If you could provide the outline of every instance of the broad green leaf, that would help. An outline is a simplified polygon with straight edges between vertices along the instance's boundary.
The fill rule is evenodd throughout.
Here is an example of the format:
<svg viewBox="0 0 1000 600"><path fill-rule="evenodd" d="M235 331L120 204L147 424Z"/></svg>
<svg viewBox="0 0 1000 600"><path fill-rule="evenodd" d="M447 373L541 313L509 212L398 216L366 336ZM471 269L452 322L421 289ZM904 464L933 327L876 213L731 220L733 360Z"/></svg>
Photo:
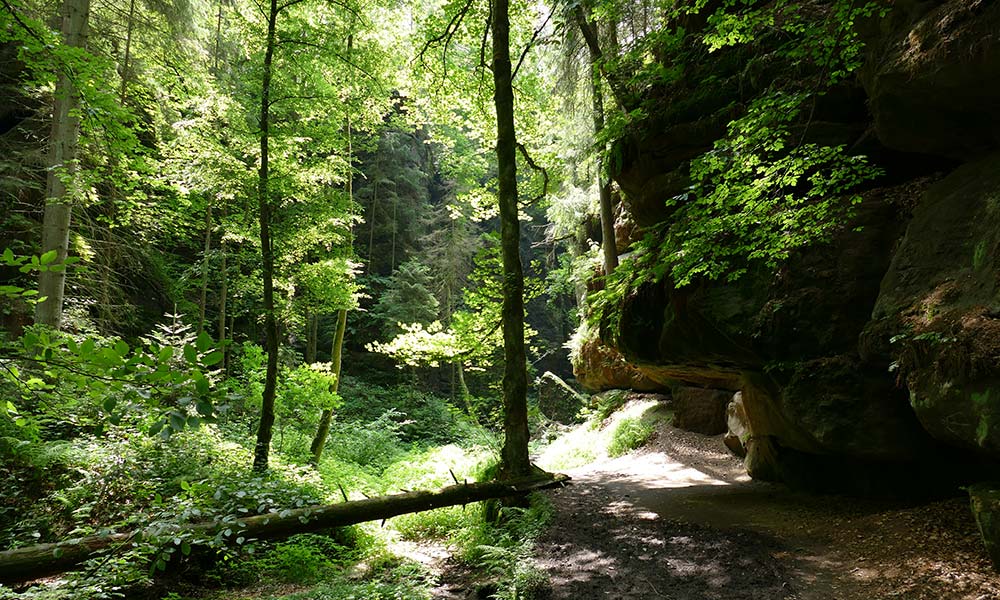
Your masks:
<svg viewBox="0 0 1000 600"><path fill-rule="evenodd" d="M163 363L168 362L173 356L174 352L174 348L170 346L165 346L161 348L158 354L158 360Z"/></svg>
<svg viewBox="0 0 1000 600"><path fill-rule="evenodd" d="M201 373L196 371L193 375L195 387L199 394L205 395L209 393L210 389L210 384L206 377Z"/></svg>
<svg viewBox="0 0 1000 600"><path fill-rule="evenodd" d="M225 354L221 351L216 350L207 354L202 360L202 364L205 366L212 366L217 364L223 360Z"/></svg>
<svg viewBox="0 0 1000 600"><path fill-rule="evenodd" d="M203 400L199 400L196 404L196 409L199 414L205 417L211 416L213 410L213 406L210 402Z"/></svg>
<svg viewBox="0 0 1000 600"><path fill-rule="evenodd" d="M58 254L58 250L51 250L42 254L39 259L39 263L42 265L47 265L55 261Z"/></svg>
<svg viewBox="0 0 1000 600"><path fill-rule="evenodd" d="M210 348L213 343L213 339L207 332L203 331L198 335L196 342L197 349L201 352L204 352Z"/></svg>
<svg viewBox="0 0 1000 600"><path fill-rule="evenodd" d="M175 431L182 431L186 423L186 418L183 414L176 412L171 412L169 416L170 428Z"/></svg>

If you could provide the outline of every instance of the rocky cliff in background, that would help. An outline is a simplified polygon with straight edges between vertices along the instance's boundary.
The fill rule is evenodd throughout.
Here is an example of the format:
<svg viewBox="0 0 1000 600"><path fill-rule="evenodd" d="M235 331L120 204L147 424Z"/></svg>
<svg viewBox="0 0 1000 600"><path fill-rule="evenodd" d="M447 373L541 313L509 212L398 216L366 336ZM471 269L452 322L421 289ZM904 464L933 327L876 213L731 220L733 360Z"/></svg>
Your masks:
<svg viewBox="0 0 1000 600"><path fill-rule="evenodd" d="M813 115L813 135L845 144L882 166L886 175L865 190L853 222L829 242L796 254L778 271L757 268L733 283L697 283L677 289L668 281L643 284L626 295L614 330L602 329L601 338L639 371L628 374L594 344L577 365L579 380L607 388L598 370L612 363L612 373L666 389L681 384L741 392L749 433L745 434L748 468L755 477L839 488L914 484L925 488L934 477L947 483L995 476L1000 462L1000 48L1000 2L955 0L948 2L896 2L889 14L865 25L866 56L856 80L831 92ZM681 94L663 94L662 112L618 142L623 160L614 177L624 193L627 217L646 228L669 216L663 202L687 185L687 161L710 148L759 78L759 62L737 52L706 54ZM675 107L679 97L705 97L698 85L713 85L715 102L699 104L701 111Z"/></svg>

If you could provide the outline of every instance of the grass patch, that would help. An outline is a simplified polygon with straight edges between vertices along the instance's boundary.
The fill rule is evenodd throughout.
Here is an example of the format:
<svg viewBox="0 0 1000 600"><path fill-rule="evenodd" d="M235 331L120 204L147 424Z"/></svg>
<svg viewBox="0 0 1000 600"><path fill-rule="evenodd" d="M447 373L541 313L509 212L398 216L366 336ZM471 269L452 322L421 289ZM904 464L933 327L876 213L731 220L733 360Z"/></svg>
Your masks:
<svg viewBox="0 0 1000 600"><path fill-rule="evenodd" d="M609 457L619 457L642 446L647 441L654 431L654 425L644 421L640 418L631 417L620 420L615 426L607 450Z"/></svg>
<svg viewBox="0 0 1000 600"><path fill-rule="evenodd" d="M536 444L533 448L533 454L537 456L537 464L544 469L553 472L577 468L610 457L617 457L643 445L653 433L658 423L670 419L670 413L661 409L656 401L635 402L623 405L619 402L623 395L608 395L609 401L604 405L600 405L585 423L573 427L566 433L546 444Z"/></svg>

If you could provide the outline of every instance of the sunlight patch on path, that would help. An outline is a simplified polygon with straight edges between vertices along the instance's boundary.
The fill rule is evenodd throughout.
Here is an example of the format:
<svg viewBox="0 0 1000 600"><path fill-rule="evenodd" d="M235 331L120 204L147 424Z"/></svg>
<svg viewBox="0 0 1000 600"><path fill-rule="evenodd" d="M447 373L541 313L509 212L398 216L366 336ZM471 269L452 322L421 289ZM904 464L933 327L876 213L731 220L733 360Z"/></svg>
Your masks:
<svg viewBox="0 0 1000 600"><path fill-rule="evenodd" d="M649 490L682 488L698 486L727 486L733 483L711 475L659 452L650 452L642 454L634 454L603 461L568 471L569 475L576 481L596 482L612 479L626 479L630 482ZM750 481L749 477L744 474L737 477L735 481Z"/></svg>

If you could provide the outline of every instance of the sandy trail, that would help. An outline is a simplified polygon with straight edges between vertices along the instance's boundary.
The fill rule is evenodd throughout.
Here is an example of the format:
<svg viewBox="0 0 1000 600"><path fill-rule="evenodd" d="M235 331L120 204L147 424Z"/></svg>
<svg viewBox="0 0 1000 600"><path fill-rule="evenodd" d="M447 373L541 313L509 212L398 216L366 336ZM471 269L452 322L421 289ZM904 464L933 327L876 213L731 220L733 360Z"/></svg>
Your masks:
<svg viewBox="0 0 1000 600"><path fill-rule="evenodd" d="M1000 578L991 571L963 497L914 506L903 502L814 495L749 480L740 462L727 453L718 439L664 427L648 450L570 471L574 485L550 493L557 512L552 525L537 544L537 561L552 577L552 599L586 600L591 598L735 599L858 600L897 598L920 600L1000 600Z"/></svg>

